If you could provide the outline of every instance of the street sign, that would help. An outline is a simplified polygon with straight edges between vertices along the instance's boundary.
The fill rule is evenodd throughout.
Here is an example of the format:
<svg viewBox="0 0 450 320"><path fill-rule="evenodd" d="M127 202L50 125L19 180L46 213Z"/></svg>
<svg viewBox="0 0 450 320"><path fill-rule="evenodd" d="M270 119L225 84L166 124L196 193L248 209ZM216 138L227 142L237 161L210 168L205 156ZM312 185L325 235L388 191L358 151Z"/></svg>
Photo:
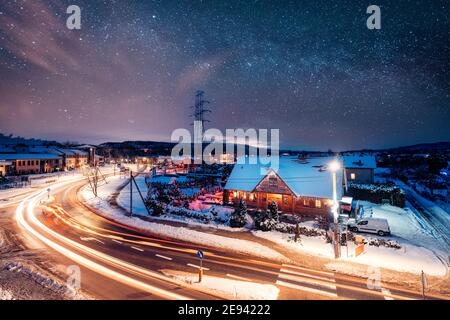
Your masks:
<svg viewBox="0 0 450 320"><path fill-rule="evenodd" d="M204 255L202 250L198 250L197 252L197 256L201 259L203 259Z"/></svg>
<svg viewBox="0 0 450 320"><path fill-rule="evenodd" d="M355 257L356 257L360 255L363 253L364 253L365 249L365 247L364 243L362 243L358 245L355 250Z"/></svg>

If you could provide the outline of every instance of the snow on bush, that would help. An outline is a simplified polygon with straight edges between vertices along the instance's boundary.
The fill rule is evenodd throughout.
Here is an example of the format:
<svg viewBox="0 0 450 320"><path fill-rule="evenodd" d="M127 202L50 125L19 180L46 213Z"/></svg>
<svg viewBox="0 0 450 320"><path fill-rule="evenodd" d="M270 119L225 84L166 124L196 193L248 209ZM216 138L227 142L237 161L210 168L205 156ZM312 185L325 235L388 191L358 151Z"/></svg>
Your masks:
<svg viewBox="0 0 450 320"><path fill-rule="evenodd" d="M229 222L230 226L236 228L240 228L245 226L247 222L247 207L245 201L241 200L238 206L233 212L230 218Z"/></svg>

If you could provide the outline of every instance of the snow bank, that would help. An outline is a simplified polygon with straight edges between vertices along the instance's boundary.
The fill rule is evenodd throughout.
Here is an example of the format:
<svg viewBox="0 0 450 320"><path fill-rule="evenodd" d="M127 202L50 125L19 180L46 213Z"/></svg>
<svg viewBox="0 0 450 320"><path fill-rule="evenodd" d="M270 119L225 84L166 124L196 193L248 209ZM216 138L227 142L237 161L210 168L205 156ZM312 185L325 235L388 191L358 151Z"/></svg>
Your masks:
<svg viewBox="0 0 450 320"><path fill-rule="evenodd" d="M14 297L13 297L12 293L7 290L3 289L0 286L0 300L14 300Z"/></svg>
<svg viewBox="0 0 450 320"><path fill-rule="evenodd" d="M185 282L194 287L198 287L205 291L212 293L231 300L276 300L280 291L276 286L268 284L262 284L251 282L211 276L207 275L203 275L202 282L198 284L198 274L187 273L179 271L167 270L161 270L164 274L177 280Z"/></svg>
<svg viewBox="0 0 450 320"><path fill-rule="evenodd" d="M293 242L293 235L291 234L282 233L277 231L270 231L266 232L262 231L252 231L253 234L258 237L269 240L290 249L303 253L320 256L328 258L334 258L334 252L333 248L331 244L327 243L324 237L311 237L301 236L300 242Z"/></svg>
<svg viewBox="0 0 450 320"><path fill-rule="evenodd" d="M426 248L402 243L402 249L394 249L383 247L366 246L366 252L357 257L351 256L348 258L342 258L345 260L377 267L390 269L403 272L409 272L419 274L423 271L427 274L435 276L445 276L447 273L447 267L434 253ZM345 255L345 247L343 247L343 255Z"/></svg>

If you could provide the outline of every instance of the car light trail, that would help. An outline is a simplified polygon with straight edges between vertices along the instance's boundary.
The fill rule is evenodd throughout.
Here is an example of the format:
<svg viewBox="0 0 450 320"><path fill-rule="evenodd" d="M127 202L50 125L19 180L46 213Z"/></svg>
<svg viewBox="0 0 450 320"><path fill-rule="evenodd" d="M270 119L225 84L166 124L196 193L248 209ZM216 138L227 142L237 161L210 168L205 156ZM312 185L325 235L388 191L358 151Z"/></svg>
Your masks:
<svg viewBox="0 0 450 320"><path fill-rule="evenodd" d="M152 293L164 298L180 300L189 300L189 298L181 295L170 292L148 284L117 272L78 254L66 248L44 236L31 226L26 220L24 214L26 201L28 201L27 211L27 216L31 222L42 230L63 242L84 252L94 256L104 261L107 261L117 266L121 266L127 269L174 284L179 285L183 285L171 279L112 257L75 242L64 237L43 225L33 214L33 210L39 198L45 194L47 190L43 190L26 198L20 203L16 210L16 220L24 229L50 247L72 260L96 272L123 283L144 291Z"/></svg>
<svg viewBox="0 0 450 320"><path fill-rule="evenodd" d="M143 236L128 234L116 231L106 229L95 226L90 226L82 225L61 207L57 205L52 205L51 207L47 207L54 215L64 223L70 226L89 233L102 237L109 238L113 240L118 240L133 244L140 244L146 246L157 247L170 250L187 253L196 253L196 250L184 248L178 248L155 243L153 239ZM273 267L277 268L282 266L267 262L250 259L246 260L232 257L228 257L216 254L212 252L208 252L209 262L226 266L237 267L262 273L277 275L278 272L253 267L242 263L243 262L261 266ZM360 287L346 285L341 283L336 284L334 279L324 279L322 275L334 275L333 273L313 270L292 265L283 265L287 267L298 270L302 270L316 273L316 276L303 274L305 279L314 278L318 279L321 275L323 279L318 280L324 285L335 285L341 288L377 296L389 296L398 299L408 299L407 297L391 294L384 294L380 292ZM127 239L119 236L134 237L138 239L146 239L147 241ZM100 233L90 228L110 233L110 234ZM227 262L218 261L213 257L226 260ZM366 281L361 281L362 284L366 285ZM195 267L191 263L187 266ZM233 263L233 261L238 263L240 264Z"/></svg>

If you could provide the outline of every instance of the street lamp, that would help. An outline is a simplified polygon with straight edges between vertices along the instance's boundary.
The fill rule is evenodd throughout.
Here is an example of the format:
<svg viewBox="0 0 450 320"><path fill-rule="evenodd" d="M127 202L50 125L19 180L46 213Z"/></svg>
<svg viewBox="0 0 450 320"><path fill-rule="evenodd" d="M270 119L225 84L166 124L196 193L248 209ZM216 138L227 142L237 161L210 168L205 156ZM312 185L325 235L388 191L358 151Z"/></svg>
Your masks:
<svg viewBox="0 0 450 320"><path fill-rule="evenodd" d="M340 241L338 219L338 212L337 189L337 173L341 168L341 166L338 160L333 160L329 165L329 170L330 170L332 174L333 194L333 205L332 209L334 226L334 240L335 258L339 258L340 256Z"/></svg>
<svg viewBox="0 0 450 320"><path fill-rule="evenodd" d="M336 159L329 164L329 170L330 170L332 174L333 192L333 207L332 211L333 213L334 223L338 223L338 212L337 191L337 173L340 169L341 168L340 164Z"/></svg>

